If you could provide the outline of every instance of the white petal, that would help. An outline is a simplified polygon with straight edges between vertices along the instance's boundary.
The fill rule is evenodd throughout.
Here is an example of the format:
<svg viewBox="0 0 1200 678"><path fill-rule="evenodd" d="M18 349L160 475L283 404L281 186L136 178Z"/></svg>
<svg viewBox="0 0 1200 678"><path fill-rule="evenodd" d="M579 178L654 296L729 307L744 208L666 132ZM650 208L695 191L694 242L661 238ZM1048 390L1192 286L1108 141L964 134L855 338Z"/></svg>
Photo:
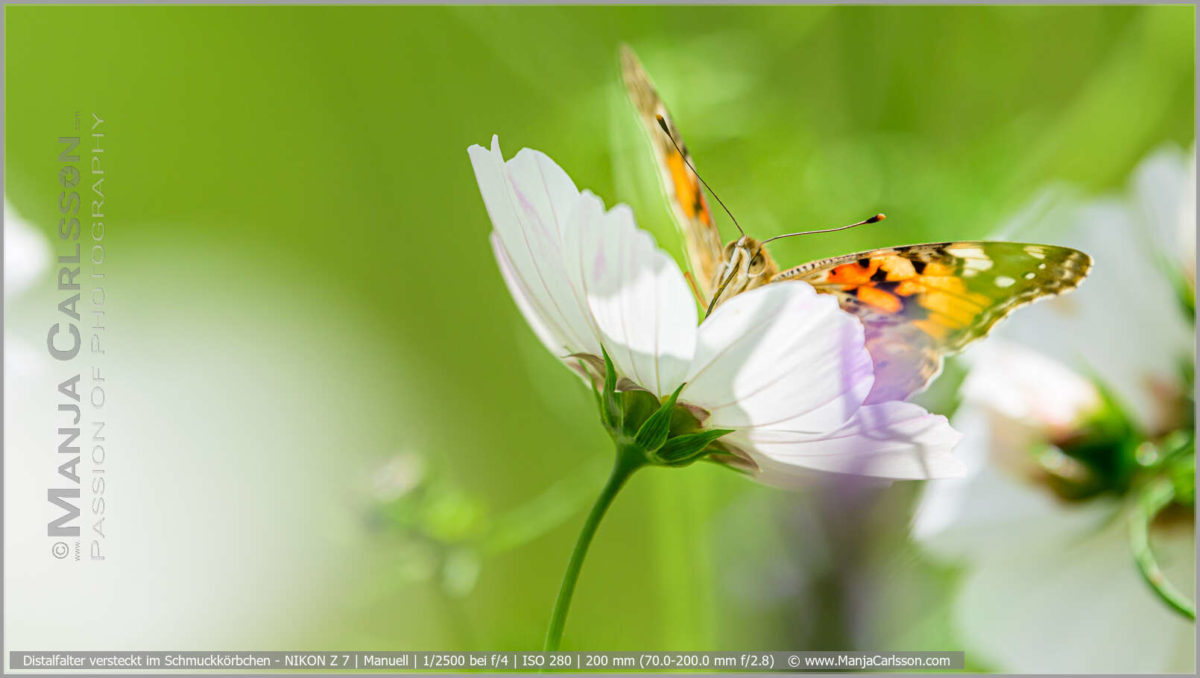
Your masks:
<svg viewBox="0 0 1200 678"><path fill-rule="evenodd" d="M657 247L649 234L637 228L630 208L621 204L606 213L600 200L586 191L572 219L580 225L568 237L568 248L578 262L567 267L580 273L579 281L602 338L619 373L660 396L671 393L683 380L695 350L697 315L696 305L680 270L672 258Z"/></svg>
<svg viewBox="0 0 1200 678"><path fill-rule="evenodd" d="M1065 532L1076 530L1081 534L1090 531L1091 517L1071 524L1068 530L1060 520L1052 526L1047 517L1053 515L1064 519L1069 515L1081 515L1062 511L1064 504L1046 487L1040 487L1023 479L1005 463L995 463L1001 458L1020 456L1031 459L1029 452L1040 437L1027 435L1024 430L1010 428L1011 424L968 402L954 414L953 425L964 433L961 443L956 447L955 457L962 461L966 472L965 476L926 485L914 518L912 534L931 553L945 560L993 556L1009 547L997 545L998 534L1020 535L1022 540L1059 539Z"/></svg>
<svg viewBox="0 0 1200 678"><path fill-rule="evenodd" d="M1134 171L1130 183L1135 218L1140 220L1138 233L1151 235L1141 246L1155 253L1161 253L1173 259L1177 253L1180 260L1195 252L1177 251L1180 245L1177 230L1182 209L1194 223L1194 155L1173 144L1167 144L1155 150L1142 160ZM1186 207L1192 207L1190 214L1186 211Z"/></svg>
<svg viewBox="0 0 1200 678"><path fill-rule="evenodd" d="M1173 240L1176 246L1167 245L1168 251L1176 250L1178 260L1182 260L1182 267L1191 284L1195 283L1197 212L1195 147L1188 154L1187 178L1184 183L1185 188L1179 201L1174 238L1168 240L1168 244Z"/></svg>
<svg viewBox="0 0 1200 678"><path fill-rule="evenodd" d="M1085 418L1101 406L1101 396L1096 386L1082 375L1063 364L1039 352L999 338L994 338L971 348L965 356L970 370L960 390L962 399L983 407L1015 421L1025 422L1040 428L1051 437L1069 433Z"/></svg>
<svg viewBox="0 0 1200 678"><path fill-rule="evenodd" d="M817 294L809 284L797 281L771 284L737 296L724 303L700 326L695 358L682 399L711 412L705 424L720 429L787 425L794 430L821 433L837 429L856 412L874 382L871 359L865 348L861 322L839 308L835 298Z"/></svg>
<svg viewBox="0 0 1200 678"><path fill-rule="evenodd" d="M936 554L951 559L967 550L959 546L960 540L986 541L995 523L1010 520L1008 515L997 515L996 507L1004 504L1019 517L1028 510L1023 507L1029 498L1023 496L1015 499L1004 493L999 498L989 482L997 470L987 462L992 441L990 436L991 422L987 413L969 404L963 404L955 414L953 425L965 433L954 454L964 465L964 476L928 484L924 489L913 519L911 534ZM1023 488L1036 500L1050 500L1049 493L1035 488ZM967 523L968 530L954 530L959 522ZM952 538L944 538L945 533L954 533Z"/></svg>
<svg viewBox="0 0 1200 678"><path fill-rule="evenodd" d="M49 267L51 259L50 247L44 235L21 218L6 199L4 205L4 298L15 297L33 283L36 278Z"/></svg>
<svg viewBox="0 0 1200 678"><path fill-rule="evenodd" d="M820 435L776 428L761 428L730 434L729 439L753 456L760 469L760 480L769 484L790 485L804 478L812 470L897 479L920 479L962 476L963 465L951 452L962 436L942 416L930 414L918 405L899 401L862 406L850 421L836 431Z"/></svg>
<svg viewBox="0 0 1200 678"><path fill-rule="evenodd" d="M501 275L518 308L536 335L550 352L562 358L566 340L543 321L541 312L537 310L531 300L530 293L524 282L516 273L512 263L497 234L492 232L490 239Z"/></svg>
<svg viewBox="0 0 1200 678"><path fill-rule="evenodd" d="M1097 373L1142 425L1150 429L1161 425L1163 415L1150 385L1156 382L1172 383L1178 379L1178 356L1191 354L1194 348L1194 325L1181 313L1170 280L1163 274L1160 260L1149 255L1145 227L1139 227L1129 206L1110 200L1090 202L1075 213L1073 230L1057 240L1091 254L1096 263L1085 282L1075 292L1021 309L996 329L995 336L1022 343L1081 371ZM1120 326L1130 331L1114 331L1114 317L1119 317ZM1039 238L1037 233L1021 234L1033 241Z"/></svg>
<svg viewBox="0 0 1200 678"><path fill-rule="evenodd" d="M1074 292L1022 308L993 332L993 336L1008 338L1030 346L1080 371L1096 373L1143 426L1152 430L1167 422L1152 384L1178 382L1178 357L1194 353L1195 325L1181 311L1170 279L1164 274L1163 259L1178 256L1190 262L1192 257L1173 235L1155 236L1166 226L1176 225L1181 203L1190 207L1187 187L1192 185L1187 158L1179 149L1152 154L1140 164L1131 183L1132 196L1115 196L1062 206L1006 234L1006 239L1030 242L1049 242L1074 247L1092 255L1095 264L1085 282ZM1122 327L1131 331L1113 331L1115 308Z"/></svg>
<svg viewBox="0 0 1200 678"><path fill-rule="evenodd" d="M563 239L570 226L566 220L582 198L567 175L547 157L534 151L523 150L511 161L505 164L497 139L493 138L491 151L472 145L469 152L484 201L495 228L498 258L508 284L519 304L527 319L550 350L558 357L580 352L599 354L599 342L582 293L573 286L565 264Z"/></svg>
<svg viewBox="0 0 1200 678"><path fill-rule="evenodd" d="M979 661L999 672L1046 674L1090 674L1195 673L1195 626L1157 599L1137 573L1130 554L1127 522L1113 517L1112 506L1106 502L1090 503L1065 509L1061 503L1035 520L1060 527L1070 522L1076 530L1060 530L1056 540L1031 541L1024 533L1031 523L1022 522L1009 532L991 531L988 535L998 548L988 557L959 563L966 570L953 611L963 644ZM1195 572L1194 534L1188 526L1163 526L1155 536L1155 549L1169 579L1191 597ZM1079 530L1080 518L1090 518L1090 525Z"/></svg>
<svg viewBox="0 0 1200 678"><path fill-rule="evenodd" d="M589 192L580 194L564 171L545 155L527 149L505 164L496 138L490 151L474 145L469 151L488 212L496 228L491 238L501 272L516 303L541 341L559 358L579 352L599 356L603 342L621 375L660 395L670 393L681 383L695 351L696 307L679 267L636 224L630 208L620 205L606 212L602 201Z"/></svg>
<svg viewBox="0 0 1200 678"><path fill-rule="evenodd" d="M1130 554L1127 522L1117 518L1118 503L1101 499L1071 504L1062 502L1046 487L1038 487L985 460L988 454L1005 453L1002 434L987 413L967 403L955 414L954 423L967 433L955 456L972 457L972 477L928 484L912 531L927 552L964 570L965 576L953 612L968 648L998 670L1035 673L1078 672L1160 672L1193 670L1194 627L1158 601L1137 573ZM1160 525L1154 536L1155 548L1171 580L1192 595L1194 571L1194 536L1190 525ZM1144 649L1134 654L1122 649L1132 645ZM1011 451L1028 455L1028 444ZM944 497L943 489L953 488L954 497Z"/></svg>

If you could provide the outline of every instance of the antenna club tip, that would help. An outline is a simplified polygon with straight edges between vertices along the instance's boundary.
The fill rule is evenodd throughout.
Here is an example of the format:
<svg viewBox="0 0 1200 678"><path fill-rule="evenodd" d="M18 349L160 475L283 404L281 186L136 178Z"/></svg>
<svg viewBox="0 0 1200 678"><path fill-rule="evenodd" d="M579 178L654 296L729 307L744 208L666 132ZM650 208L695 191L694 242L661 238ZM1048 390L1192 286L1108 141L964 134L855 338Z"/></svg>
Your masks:
<svg viewBox="0 0 1200 678"><path fill-rule="evenodd" d="M669 130L665 119L662 114L656 114L655 117L658 124L663 130L669 134Z"/></svg>
<svg viewBox="0 0 1200 678"><path fill-rule="evenodd" d="M888 217L883 213L879 213L867 220L867 223L876 223L884 220Z"/></svg>

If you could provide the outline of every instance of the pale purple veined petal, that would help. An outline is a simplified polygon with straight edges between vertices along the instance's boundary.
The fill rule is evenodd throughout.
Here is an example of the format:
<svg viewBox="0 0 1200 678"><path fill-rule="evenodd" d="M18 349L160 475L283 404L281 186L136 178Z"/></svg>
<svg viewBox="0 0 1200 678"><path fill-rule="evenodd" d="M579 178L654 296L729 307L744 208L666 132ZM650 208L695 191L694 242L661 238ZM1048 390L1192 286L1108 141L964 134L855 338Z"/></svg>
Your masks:
<svg viewBox="0 0 1200 678"><path fill-rule="evenodd" d="M566 221L582 197L567 175L547 157L534 151L524 150L506 164L494 136L491 150L472 145L469 153L486 207L495 229L493 242L510 288L521 290L514 297L540 338L555 355L561 358L574 353L600 354L599 341L584 298L571 282L564 254L564 233L570 228Z"/></svg>
<svg viewBox="0 0 1200 678"><path fill-rule="evenodd" d="M568 249L578 260L567 265L583 290L603 341L619 373L660 396L671 393L683 380L695 351L697 313L695 303L679 268L671 257L657 247L650 235L636 226L632 212L627 206L619 205L606 213L599 199L586 191L577 208L573 222L579 225L567 236Z"/></svg>
<svg viewBox="0 0 1200 678"><path fill-rule="evenodd" d="M541 341L560 359L578 353L600 356L602 341L621 375L660 395L672 392L681 382L694 352L697 319L695 306L679 267L636 224L630 208L620 205L606 212L601 200L589 192L580 194L564 171L545 155L525 148L505 164L496 138L490 151L474 145L469 151L486 205L495 228L491 238L501 272L516 303Z"/></svg>
<svg viewBox="0 0 1200 678"><path fill-rule="evenodd" d="M765 483L786 486L800 483L813 471L819 471L899 479L920 479L962 476L963 465L951 452L962 436L951 427L945 417L931 414L913 403L893 401L860 407L851 419L835 431L821 434L778 428L759 428L730 434L729 441L751 455L759 468L759 479Z"/></svg>
<svg viewBox="0 0 1200 678"><path fill-rule="evenodd" d="M501 275L519 310L535 334L548 350L558 356L563 352L566 341L543 320L541 312L535 308L530 298L530 293L524 282L516 273L510 259L497 234L492 232L490 239Z"/></svg>
<svg viewBox="0 0 1200 678"><path fill-rule="evenodd" d="M865 398L873 382L872 362L864 346L863 329L858 320L841 310L833 297L817 294L809 284L797 281L772 284L737 296L722 304L700 327L695 358L682 399L711 413L704 425L715 428L740 428L790 425L794 429L820 433L836 429L853 415Z"/></svg>

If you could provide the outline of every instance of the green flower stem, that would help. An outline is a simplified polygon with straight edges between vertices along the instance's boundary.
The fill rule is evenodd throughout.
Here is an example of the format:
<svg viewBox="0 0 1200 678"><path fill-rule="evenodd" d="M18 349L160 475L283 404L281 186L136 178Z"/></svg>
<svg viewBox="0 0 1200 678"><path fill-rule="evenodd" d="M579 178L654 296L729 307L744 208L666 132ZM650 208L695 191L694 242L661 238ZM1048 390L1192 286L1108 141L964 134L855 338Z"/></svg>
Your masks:
<svg viewBox="0 0 1200 678"><path fill-rule="evenodd" d="M1161 570L1154 555L1149 542L1149 529L1157 514L1170 504L1174 498L1174 488L1169 478L1158 478L1149 484L1139 495L1135 507L1135 512L1130 522L1130 541L1135 561L1143 578L1157 596L1171 608L1188 618L1194 621L1196 617L1194 603L1174 588Z"/></svg>
<svg viewBox="0 0 1200 678"><path fill-rule="evenodd" d="M545 642L544 651L557 651L560 645L567 615L571 600L582 565L588 549L601 520L619 491L634 471L646 464L644 453L639 448L631 446L619 446L616 460L611 475L592 508L580 532L566 569L555 605Z"/></svg>

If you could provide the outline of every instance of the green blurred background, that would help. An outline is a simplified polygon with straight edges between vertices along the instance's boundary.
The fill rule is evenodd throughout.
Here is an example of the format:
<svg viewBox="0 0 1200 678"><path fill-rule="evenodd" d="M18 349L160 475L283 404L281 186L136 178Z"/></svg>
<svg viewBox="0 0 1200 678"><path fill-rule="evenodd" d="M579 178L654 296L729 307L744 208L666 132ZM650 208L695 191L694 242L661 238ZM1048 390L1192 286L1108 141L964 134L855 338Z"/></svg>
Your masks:
<svg viewBox="0 0 1200 678"><path fill-rule="evenodd" d="M161 367L140 416L183 409L223 432L167 470L187 495L191 470L213 464L224 470L205 495L222 504L222 484L254 483L248 459L277 458L275 491L308 496L280 520L304 526L302 547L281 539L242 556L264 562L262 590L270 590L270 562L298 559L334 563L271 598L255 599L253 582L228 612L276 606L273 616L252 616L254 629L204 630L188 647L257 645L285 649L534 649L540 642L582 511L602 482L610 449L584 389L541 348L508 297L487 244L489 225L465 150L498 134L507 156L526 146L544 151L608 203L627 202L668 251L682 252L653 176L649 151L620 87L616 49L633 45L666 98L705 176L754 236L843 224L883 210L891 218L880 227L779 242L774 254L783 263L903 242L984 238L1046 186L1062 182L1096 193L1120 187L1140 157L1166 141L1187 147L1193 140L1193 7L828 8L20 7L6 7L6 196L27 220L53 234L57 136L68 133L74 111L97 111L109 121L110 246L118 359ZM790 495L754 484L720 468L700 464L682 471L649 470L633 480L604 524L584 570L567 628L565 649L962 649L946 609L957 572L929 563L903 533L918 486L849 490L861 498L850 511L822 511L825 494ZM220 396L270 363L273 397L250 405L258 422L308 431L289 447L273 436L252 439ZM371 473L399 453L424 458L421 494L372 493ZM49 306L37 295L8 304L9 328L40 342ZM215 393L200 399L166 383L181 364L200 370ZM231 529L271 532L253 506L226 502ZM149 440L124 453L130 468L174 452ZM185 586L194 591L222 590L201 568ZM245 366L221 365L226 345L242 348Z"/></svg>

